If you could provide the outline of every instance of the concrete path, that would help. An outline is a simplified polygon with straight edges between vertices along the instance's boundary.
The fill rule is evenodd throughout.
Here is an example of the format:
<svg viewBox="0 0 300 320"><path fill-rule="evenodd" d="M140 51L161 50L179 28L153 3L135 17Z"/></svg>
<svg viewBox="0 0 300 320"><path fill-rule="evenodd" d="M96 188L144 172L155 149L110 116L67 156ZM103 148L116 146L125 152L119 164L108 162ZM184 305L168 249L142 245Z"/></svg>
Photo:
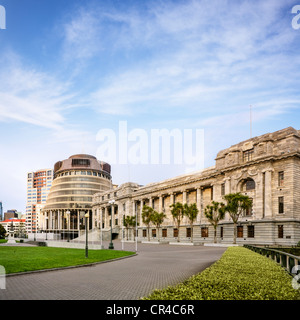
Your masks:
<svg viewBox="0 0 300 320"><path fill-rule="evenodd" d="M191 276L202 271L220 258L227 248L221 247L191 246L172 245L138 244L138 255L133 257L92 266L69 269L19 275L6 277L6 289L0 291L0 300L122 300L137 300L147 295L157 288L162 288L182 282ZM125 244L124 250L135 251L135 244ZM119 241L114 241L115 249L121 249L121 245Z"/></svg>

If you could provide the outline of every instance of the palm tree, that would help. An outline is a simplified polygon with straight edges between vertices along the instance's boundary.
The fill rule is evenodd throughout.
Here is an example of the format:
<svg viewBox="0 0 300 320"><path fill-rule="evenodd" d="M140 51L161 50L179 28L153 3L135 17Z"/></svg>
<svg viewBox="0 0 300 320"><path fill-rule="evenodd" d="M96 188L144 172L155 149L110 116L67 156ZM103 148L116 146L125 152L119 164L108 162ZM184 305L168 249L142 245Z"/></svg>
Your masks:
<svg viewBox="0 0 300 320"><path fill-rule="evenodd" d="M217 241L217 237L216 234L217 226L220 220L224 219L225 215L225 204L213 201L212 201L211 205L207 205L204 211L204 214L211 224L213 225L214 229L214 243L218 242Z"/></svg>
<svg viewBox="0 0 300 320"><path fill-rule="evenodd" d="M158 235L158 241L160 241L159 233L159 229L161 226L161 225L166 217L166 216L163 212L159 213L157 211L153 211L152 217L152 221L155 226L156 226Z"/></svg>
<svg viewBox="0 0 300 320"><path fill-rule="evenodd" d="M154 211L153 208L146 205L144 205L142 211L142 219L143 223L147 226L148 234L148 241L150 241L150 225L152 221L153 211Z"/></svg>
<svg viewBox="0 0 300 320"><path fill-rule="evenodd" d="M124 215L123 224L126 230L126 240L128 240L128 230L130 226L131 221L131 217L130 216L126 216L126 218Z"/></svg>
<svg viewBox="0 0 300 320"><path fill-rule="evenodd" d="M134 227L135 227L136 223L136 217L134 216L128 216L124 217L123 223L126 230L127 236L127 241L128 239L129 228Z"/></svg>
<svg viewBox="0 0 300 320"><path fill-rule="evenodd" d="M171 213L173 217L174 223L178 230L178 234L177 241L178 243L180 241L179 230L182 218L183 218L184 211L183 204L178 202L176 203L171 205L170 208L172 208L171 211Z"/></svg>
<svg viewBox="0 0 300 320"><path fill-rule="evenodd" d="M184 215L188 217L190 223L191 229L191 242L193 242L193 226L194 222L196 219L199 211L196 204L194 203L190 204L192 205L184 204L183 209L184 207Z"/></svg>
<svg viewBox="0 0 300 320"><path fill-rule="evenodd" d="M237 231L236 228L239 217L248 210L252 207L252 200L246 195L244 195L238 192L239 193L233 193L225 195L224 198L227 202L226 206L225 207L225 211L228 212L234 224L234 236L233 243L236 244L236 235Z"/></svg>

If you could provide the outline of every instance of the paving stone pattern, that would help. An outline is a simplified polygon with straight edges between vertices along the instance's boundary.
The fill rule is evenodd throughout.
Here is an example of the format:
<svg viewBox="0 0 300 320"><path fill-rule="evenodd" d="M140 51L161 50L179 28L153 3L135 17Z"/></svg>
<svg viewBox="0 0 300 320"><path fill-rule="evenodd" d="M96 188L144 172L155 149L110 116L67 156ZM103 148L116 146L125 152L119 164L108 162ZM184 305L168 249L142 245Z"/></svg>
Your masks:
<svg viewBox="0 0 300 320"><path fill-rule="evenodd" d="M182 282L192 275L200 272L219 259L226 249L221 247L166 245L138 244L138 255L136 256L111 262L99 264L93 266L26 274L6 277L6 290L0 290L0 300L137 300L147 295L157 288L162 288ZM125 250L135 250L135 244L125 244ZM115 241L115 249L121 249L121 242Z"/></svg>

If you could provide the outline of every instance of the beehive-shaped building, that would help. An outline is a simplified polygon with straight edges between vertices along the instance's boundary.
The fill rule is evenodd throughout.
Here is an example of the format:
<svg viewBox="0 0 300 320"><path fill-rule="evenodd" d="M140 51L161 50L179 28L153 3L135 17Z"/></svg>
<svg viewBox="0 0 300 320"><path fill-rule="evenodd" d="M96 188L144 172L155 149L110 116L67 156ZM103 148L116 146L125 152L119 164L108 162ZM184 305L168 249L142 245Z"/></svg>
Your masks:
<svg viewBox="0 0 300 320"><path fill-rule="evenodd" d="M56 234L56 238L74 238L80 235L80 230L85 230L85 222L84 215L89 212L88 228L92 230L94 218L91 208L94 193L108 190L112 187L111 178L111 168L109 164L98 160L93 156L85 154L78 154L72 156L65 160L55 163L54 168L54 179L45 205L42 211L42 219L40 227L41 231L48 232Z"/></svg>

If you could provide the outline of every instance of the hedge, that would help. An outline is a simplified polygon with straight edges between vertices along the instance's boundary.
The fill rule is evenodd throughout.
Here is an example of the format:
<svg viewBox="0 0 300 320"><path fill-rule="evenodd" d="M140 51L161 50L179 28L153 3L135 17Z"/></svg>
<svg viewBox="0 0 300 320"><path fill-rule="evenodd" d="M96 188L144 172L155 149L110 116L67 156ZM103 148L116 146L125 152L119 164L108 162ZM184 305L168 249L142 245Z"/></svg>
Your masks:
<svg viewBox="0 0 300 320"><path fill-rule="evenodd" d="M161 290L156 290L149 296L144 298L144 300L300 300L300 291L292 288L292 277L281 267L271 260L247 249L242 247L229 247L218 261L201 273L193 276L184 282L180 284Z"/></svg>

